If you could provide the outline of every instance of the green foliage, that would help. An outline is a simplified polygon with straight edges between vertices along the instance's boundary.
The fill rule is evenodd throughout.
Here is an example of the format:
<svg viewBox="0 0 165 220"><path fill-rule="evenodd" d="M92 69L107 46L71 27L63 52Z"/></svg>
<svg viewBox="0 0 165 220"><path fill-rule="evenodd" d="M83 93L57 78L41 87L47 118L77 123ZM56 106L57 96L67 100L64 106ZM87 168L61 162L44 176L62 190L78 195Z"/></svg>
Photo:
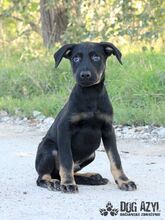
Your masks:
<svg viewBox="0 0 165 220"><path fill-rule="evenodd" d="M68 25L60 43L66 43L84 41L110 41L116 43L118 47L122 47L125 54L123 62L123 66L117 65L117 61L112 57L109 61L107 67L106 83L108 92L111 97L115 111L115 122L124 124L126 123L143 124L152 123L161 125L165 125L165 100L164 96L165 92L165 59L163 52L165 49L165 0L103 0L91 1L87 0L81 1L51 0L47 0L46 7L53 10L63 7L66 9ZM59 110L67 99L74 84L73 78L71 77L69 63L64 61L58 70L54 69L53 56L54 51L43 49L41 45L42 38L40 28L40 0L2 0L0 3L0 43L2 46L0 48L0 109L4 109L13 114L19 109L21 113L26 115L31 116L33 110L38 110L42 112L46 115L56 115Z"/></svg>
<svg viewBox="0 0 165 220"><path fill-rule="evenodd" d="M131 0L133 1L125 0L104 0L91 1L87 0L81 1L70 1L62 0L58 1L52 0L47 0L47 7L49 8L58 10L58 8L63 6L66 10L68 21L68 26L62 38L62 42L68 42L88 40L105 40L114 39L124 43L127 40L135 41L140 40L151 42L159 38L164 38L165 28L165 0ZM25 0L21 1L17 0L12 1L10 0L2 0L0 4L0 16L1 20L0 23L2 40L13 40L20 37L31 39L31 38L36 39L36 35L34 36L34 32L38 34L37 38L41 38L40 23L40 15L39 0Z"/></svg>
<svg viewBox="0 0 165 220"><path fill-rule="evenodd" d="M86 0L84 1L77 1L78 7L77 16L77 20L72 14L72 10L69 10L69 19L70 17L68 28L64 35L64 40L69 39L72 41L90 40L97 39L109 40L114 38L120 40L123 38L126 40L142 40L149 41L157 39L163 36L165 29L164 23L165 17L165 4L164 0L148 1L149 0L142 1L136 0L132 1L126 0L118 0L92 1Z"/></svg>
<svg viewBox="0 0 165 220"><path fill-rule="evenodd" d="M49 115L55 116L67 100L74 84L74 80L71 71L69 62L64 59L58 69L54 69L54 64L53 55L55 50L39 50L37 55L33 56L29 50L29 55L25 49L5 48L5 54L3 50L0 51L0 109L6 110L12 114L19 111L22 114L31 117L33 110L37 110L48 116ZM123 66L119 65L115 57L111 57L108 61L106 75L106 85L108 93L111 98L114 108L115 115L114 119L116 123L127 124L150 124L165 125L165 101L164 97L165 91L165 58L162 52L144 51L146 52L136 52L125 54L123 60ZM135 48L130 48L132 52ZM22 56L25 52L26 56Z"/></svg>
<svg viewBox="0 0 165 220"><path fill-rule="evenodd" d="M0 30L1 35L0 40L4 41L12 41L20 37L29 39L33 33L34 32L40 34L39 25L39 1L37 0L31 0L33 1L27 0L21 0L23 1L17 0L12 1L10 0L2 0L0 3L0 22L1 32Z"/></svg>

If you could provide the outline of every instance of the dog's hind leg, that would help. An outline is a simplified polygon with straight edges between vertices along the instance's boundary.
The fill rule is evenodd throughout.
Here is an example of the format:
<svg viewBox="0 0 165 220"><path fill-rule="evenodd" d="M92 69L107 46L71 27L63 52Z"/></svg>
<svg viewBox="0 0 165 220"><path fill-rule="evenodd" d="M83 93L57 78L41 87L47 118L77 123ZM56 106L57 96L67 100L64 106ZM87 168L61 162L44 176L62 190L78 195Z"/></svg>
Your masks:
<svg viewBox="0 0 165 220"><path fill-rule="evenodd" d="M50 190L56 191L60 191L60 179L57 164L57 155L54 154L54 152L44 152L44 153L40 155L40 153L36 159L36 169L39 175L39 176L36 183L37 183L37 187L38 186L49 189Z"/></svg>
<svg viewBox="0 0 165 220"><path fill-rule="evenodd" d="M104 185L108 183L108 179L102 177L100 174L96 173L82 173L84 174L79 173L75 173L74 176L76 183L76 184L85 185ZM77 166L75 168L75 172L79 171L80 170L84 167L91 163L95 158L95 153L93 153L89 158Z"/></svg>

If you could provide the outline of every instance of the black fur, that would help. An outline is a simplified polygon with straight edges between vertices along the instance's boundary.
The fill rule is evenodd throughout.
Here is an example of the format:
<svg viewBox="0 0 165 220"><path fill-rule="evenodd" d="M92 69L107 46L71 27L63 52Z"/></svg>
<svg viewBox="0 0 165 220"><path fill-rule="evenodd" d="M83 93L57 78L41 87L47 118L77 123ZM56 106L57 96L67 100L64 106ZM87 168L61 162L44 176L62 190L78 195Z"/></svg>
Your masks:
<svg viewBox="0 0 165 220"><path fill-rule="evenodd" d="M61 190L65 192L76 192L78 189L75 182L76 180L78 184L85 184L98 185L108 183L107 179L102 178L99 174L88 175L83 178L83 176L78 177L77 172L94 160L95 156L94 152L99 147L101 139L102 138L106 151L110 150L117 168L122 169L119 155L116 146L115 136L112 124L113 110L104 84L106 61L109 56L112 55L116 56L117 60L121 63L121 53L112 43L101 42L103 43L92 43L70 44L64 46L57 51L54 56L57 68L63 57L69 59L72 67L73 74L76 80L76 83L72 91L68 101L58 115L42 141L39 145L36 158L36 169L39 175L37 185L44 186L42 178L45 174L50 174L52 179L56 179L61 180ZM44 180L45 183L50 186L50 182Z"/></svg>

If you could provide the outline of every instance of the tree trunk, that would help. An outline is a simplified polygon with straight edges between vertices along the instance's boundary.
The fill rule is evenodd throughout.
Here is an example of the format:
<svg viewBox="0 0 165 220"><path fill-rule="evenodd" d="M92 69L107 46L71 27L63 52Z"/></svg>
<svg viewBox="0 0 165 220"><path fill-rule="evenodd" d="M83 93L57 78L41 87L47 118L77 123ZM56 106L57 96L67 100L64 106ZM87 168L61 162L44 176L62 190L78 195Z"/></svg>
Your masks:
<svg viewBox="0 0 165 220"><path fill-rule="evenodd" d="M67 9L63 6L54 7L54 8L49 6L47 0L40 0L40 4L41 20L41 25L43 41L44 45L49 48L49 47L53 46L55 42L60 42L61 40L62 35L65 31L67 27L68 21L67 13Z"/></svg>

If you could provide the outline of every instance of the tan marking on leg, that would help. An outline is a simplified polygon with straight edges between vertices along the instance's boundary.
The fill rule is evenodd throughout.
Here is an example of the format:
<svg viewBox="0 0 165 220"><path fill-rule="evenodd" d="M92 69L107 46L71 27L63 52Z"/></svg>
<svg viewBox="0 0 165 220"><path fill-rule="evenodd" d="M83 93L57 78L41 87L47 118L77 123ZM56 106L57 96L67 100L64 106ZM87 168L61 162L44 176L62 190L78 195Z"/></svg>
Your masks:
<svg viewBox="0 0 165 220"><path fill-rule="evenodd" d="M41 179L45 181L45 187L46 185L47 189L55 191L53 190L57 191L60 191L60 180L56 179L52 179L50 174L44 174Z"/></svg>
<svg viewBox="0 0 165 220"><path fill-rule="evenodd" d="M49 174L44 174L41 179L46 181L47 182L53 182L58 179L52 179L51 175Z"/></svg>
<svg viewBox="0 0 165 220"><path fill-rule="evenodd" d="M120 187L121 187L123 183L127 183L131 181L127 178L127 177L122 169L118 169L116 166L114 159L113 159L111 151L108 151L107 153L110 163L110 165L111 171L115 181L119 186Z"/></svg>
<svg viewBox="0 0 165 220"><path fill-rule="evenodd" d="M44 174L41 179L47 181L47 182L51 182L52 179L50 174Z"/></svg>
<svg viewBox="0 0 165 220"><path fill-rule="evenodd" d="M52 153L54 157L55 155L55 158L58 154L57 150L53 150Z"/></svg>
<svg viewBox="0 0 165 220"><path fill-rule="evenodd" d="M74 184L72 185L76 185L74 178L74 173L72 168L71 172L68 172L70 171L64 168L64 167L60 165L60 171L59 172L61 180L61 184L69 185Z"/></svg>
<svg viewBox="0 0 165 220"><path fill-rule="evenodd" d="M75 173L74 175L85 177L90 177L96 175L98 173Z"/></svg>

